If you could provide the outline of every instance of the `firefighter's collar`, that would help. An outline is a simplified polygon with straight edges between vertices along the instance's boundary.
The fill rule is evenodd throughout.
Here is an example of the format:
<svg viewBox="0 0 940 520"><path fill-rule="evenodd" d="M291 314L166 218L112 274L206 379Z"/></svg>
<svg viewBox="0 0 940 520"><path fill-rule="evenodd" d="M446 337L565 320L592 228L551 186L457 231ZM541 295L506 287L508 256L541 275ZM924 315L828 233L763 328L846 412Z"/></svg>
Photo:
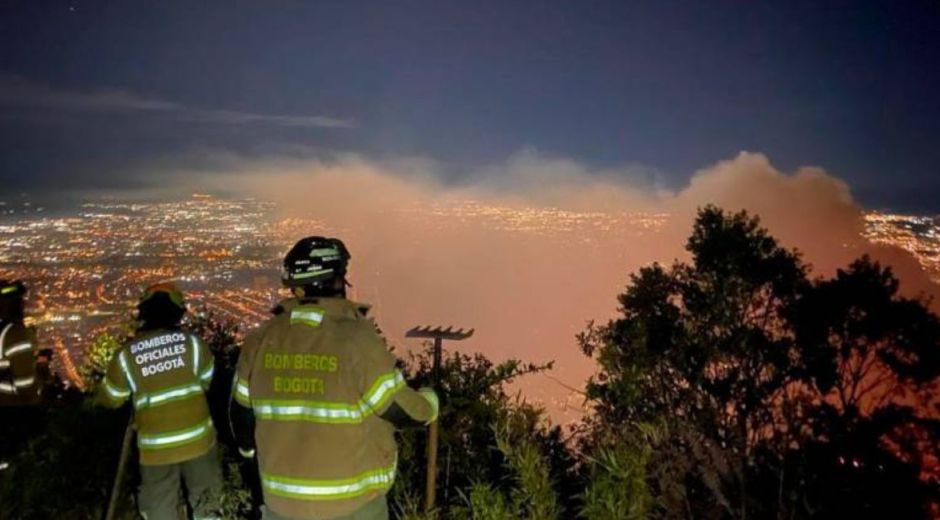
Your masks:
<svg viewBox="0 0 940 520"><path fill-rule="evenodd" d="M314 305L320 307L330 315L339 316L358 317L365 316L371 307L370 305L349 300L345 298L337 297L318 297L316 298L289 298L281 301L274 309L274 314L280 314L284 312L288 312L297 307L303 305Z"/></svg>

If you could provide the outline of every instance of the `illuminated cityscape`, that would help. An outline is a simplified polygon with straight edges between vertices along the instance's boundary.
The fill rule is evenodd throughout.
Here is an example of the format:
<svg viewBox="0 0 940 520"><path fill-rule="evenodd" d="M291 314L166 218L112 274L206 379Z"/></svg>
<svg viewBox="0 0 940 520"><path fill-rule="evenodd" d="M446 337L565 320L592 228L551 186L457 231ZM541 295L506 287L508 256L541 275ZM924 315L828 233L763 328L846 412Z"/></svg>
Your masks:
<svg viewBox="0 0 940 520"><path fill-rule="evenodd" d="M457 200L414 207L404 212L434 220L440 226L452 226L457 223L472 221L490 230L529 233L537 235L556 235L570 234L580 241L589 242L600 235L628 231L639 235L658 232L668 220L668 215L661 213L635 213L631 212L615 213L570 211L556 208L516 207L489 204L473 200Z"/></svg>
<svg viewBox="0 0 940 520"><path fill-rule="evenodd" d="M78 370L86 348L98 335L108 332L122 338L133 321L132 310L143 286L172 279L185 289L191 309L250 327L265 319L272 304L278 299L280 255L299 237L325 230L325 223L313 219L277 219L274 204L253 199L231 200L196 194L187 200L170 202L135 202L113 201L84 203L78 211L54 216L24 202L10 206L5 223L0 223L0 277L23 279L29 285L29 321L39 329L41 343L56 350L54 369L68 381L79 382ZM552 234L590 241L603 234L631 230L639 233L654 232L666 222L667 215L582 213L561 210L496 206L470 200L401 209L403 217L450 228L471 221L488 229L538 235Z"/></svg>
<svg viewBox="0 0 940 520"><path fill-rule="evenodd" d="M940 283L940 217L934 216L925 216L905 215L875 212L870 212L865 215L865 237L872 242L899 247L911 253L918 261L930 277L936 283Z"/></svg>
<svg viewBox="0 0 940 520"><path fill-rule="evenodd" d="M272 222L272 204L253 200L223 200L198 194L182 202L140 203L104 202L84 204L76 215L59 217L33 216L0 226L0 277L25 279L30 289L28 315L39 331L41 343L56 349L55 369L74 382L85 345L105 331L122 336L133 319L131 311L143 287L161 280L176 280L185 288L192 308L249 325L267 317L265 311L278 296L277 259L291 239L278 240L279 236L289 236L293 221ZM316 223L302 222L306 229L316 228Z"/></svg>
<svg viewBox="0 0 940 520"><path fill-rule="evenodd" d="M278 266L281 256L297 237L327 230L324 222L307 219L278 219L275 204L253 199L232 200L197 194L185 200L169 202L89 202L72 212L56 216L28 203L4 205L6 218L0 224L0 277L24 279L30 287L29 320L39 329L41 343L56 349L55 369L68 380L76 381L86 346L102 333L125 334L133 319L132 310L142 288L151 283L174 279L185 289L192 309L250 327L265 319L272 304L279 298ZM410 207L399 210L405 217L456 231L462 223L473 223L494 231L573 238L565 243L588 243L610 233L656 234L670 218L667 214L579 212L548 208L520 208L492 205L470 199ZM871 212L865 215L865 237L871 241L900 247L914 254L934 280L940 282L940 223L936 218Z"/></svg>

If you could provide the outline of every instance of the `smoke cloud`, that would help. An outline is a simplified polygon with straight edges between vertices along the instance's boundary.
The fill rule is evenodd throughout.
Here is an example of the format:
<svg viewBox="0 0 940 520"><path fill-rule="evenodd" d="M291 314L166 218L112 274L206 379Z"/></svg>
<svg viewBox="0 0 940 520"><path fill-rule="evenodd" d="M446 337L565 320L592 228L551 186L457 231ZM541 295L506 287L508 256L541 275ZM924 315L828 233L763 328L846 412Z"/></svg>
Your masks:
<svg viewBox="0 0 940 520"><path fill-rule="evenodd" d="M647 264L688 258L684 248L697 207L715 203L729 211L744 209L760 216L765 226L786 246L798 248L818 275L828 275L864 253L895 266L907 294L934 294L935 288L912 256L902 250L869 244L862 236L862 213L845 183L818 168L802 168L791 174L781 172L762 154L744 153L696 172L687 187L671 193L640 180L648 177L629 169L596 171L570 160L546 157L528 150L473 175L473 184L443 184L437 163L422 159L376 161L352 154L325 160L228 161L222 172L200 177L198 183L278 202L285 217L311 219L308 232L342 237L352 252L351 274L355 298L375 305L375 317L394 344L417 347L403 339L404 331L415 325L448 325L477 328L473 339L446 347L469 352L480 351L491 357L557 362L552 377L537 376L522 384L527 396L544 401L557 421L577 415L563 411L568 403L576 409L582 400L554 380L579 388L594 369L593 363L579 353L574 337L591 320L605 320L616 314L616 295L623 290L630 273Z"/></svg>

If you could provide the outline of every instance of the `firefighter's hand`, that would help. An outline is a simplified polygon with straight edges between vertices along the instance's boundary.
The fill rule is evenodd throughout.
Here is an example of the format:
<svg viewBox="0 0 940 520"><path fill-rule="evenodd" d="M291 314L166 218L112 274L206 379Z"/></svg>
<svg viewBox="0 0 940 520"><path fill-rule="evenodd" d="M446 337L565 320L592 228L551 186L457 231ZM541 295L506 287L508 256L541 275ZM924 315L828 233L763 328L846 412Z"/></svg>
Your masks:
<svg viewBox="0 0 940 520"><path fill-rule="evenodd" d="M425 424L429 425L437 420L439 412L439 399L435 391L432 388L424 387L419 389L419 393L427 400L432 410L432 414L430 419Z"/></svg>

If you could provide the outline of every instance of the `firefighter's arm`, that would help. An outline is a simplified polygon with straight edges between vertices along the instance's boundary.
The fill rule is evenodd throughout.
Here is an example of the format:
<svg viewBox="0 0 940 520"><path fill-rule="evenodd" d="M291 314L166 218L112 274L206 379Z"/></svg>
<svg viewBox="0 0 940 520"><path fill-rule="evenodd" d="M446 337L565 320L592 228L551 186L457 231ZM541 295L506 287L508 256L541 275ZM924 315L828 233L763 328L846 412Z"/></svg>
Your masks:
<svg viewBox="0 0 940 520"><path fill-rule="evenodd" d="M439 411L439 400L434 390L426 387L416 391L407 386L397 392L389 406L380 416L387 421L400 428L404 427L426 425L437 420Z"/></svg>
<svg viewBox="0 0 940 520"><path fill-rule="evenodd" d="M12 378L11 382L0 382L0 393L17 394L28 394L33 391L36 384L35 369L35 359L33 355L33 343L25 327L18 325L7 333L5 344L3 359L9 363L9 368Z"/></svg>
<svg viewBox="0 0 940 520"><path fill-rule="evenodd" d="M401 372L396 366L396 359L387 349L379 336L370 330L371 334L364 334L359 341L363 361L361 385L362 391L362 402L377 415L397 427L417 426L431 423L437 419L439 404L438 399L433 390L426 388L416 391L407 385Z"/></svg>
<svg viewBox="0 0 940 520"><path fill-rule="evenodd" d="M105 375L101 383L96 401L101 405L111 408L117 408L124 404L130 397L132 393L130 386L127 379L127 374L122 364L122 356L125 355L123 350L119 350L112 359Z"/></svg>
<svg viewBox="0 0 940 520"><path fill-rule="evenodd" d="M191 341L196 357L196 364L195 369L201 385L204 389L208 389L211 383L214 372L214 359L206 344L196 335L190 335Z"/></svg>
<svg viewBox="0 0 940 520"><path fill-rule="evenodd" d="M232 386L232 393L230 405L230 427L240 453L243 457L249 458L254 456L255 450L254 432L255 428L255 420L251 402L250 387L249 383L255 354L260 343L261 330L257 330L247 336L241 350L236 368L235 379Z"/></svg>

